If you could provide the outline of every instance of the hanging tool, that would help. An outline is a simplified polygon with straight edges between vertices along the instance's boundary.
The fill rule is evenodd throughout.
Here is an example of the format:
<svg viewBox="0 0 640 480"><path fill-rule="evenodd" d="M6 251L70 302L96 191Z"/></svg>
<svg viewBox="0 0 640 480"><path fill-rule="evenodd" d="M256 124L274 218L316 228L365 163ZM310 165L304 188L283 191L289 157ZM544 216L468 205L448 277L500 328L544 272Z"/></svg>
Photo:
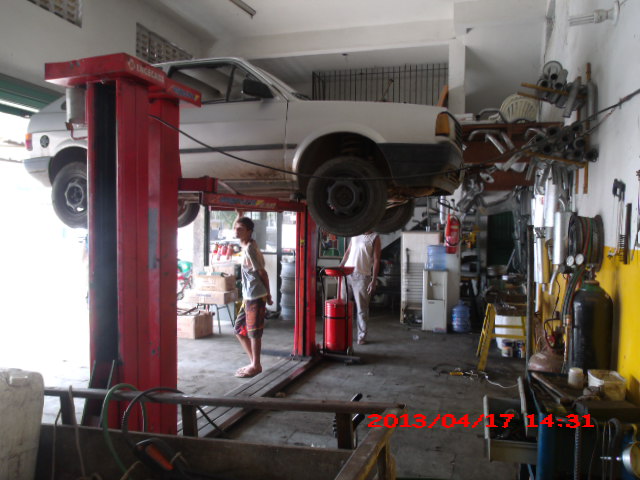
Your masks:
<svg viewBox="0 0 640 480"><path fill-rule="evenodd" d="M640 169L636 173L639 183L637 198L637 208L636 213L637 217L636 222L636 231L634 239L634 244L632 250L632 254L631 259L633 260L635 256L635 250L640 247Z"/></svg>
<svg viewBox="0 0 640 480"><path fill-rule="evenodd" d="M631 236L631 225L632 207L632 203L627 203L625 209L625 224L623 245L622 256L624 264L628 264L630 260L629 248Z"/></svg>
<svg viewBox="0 0 640 480"><path fill-rule="evenodd" d="M616 247L615 251L609 253L607 257L621 256L624 248L624 244L626 240L623 232L624 216L624 203L626 186L625 183L618 179L614 179L612 190L612 194L618 201L616 206L615 217L617 219L616 230Z"/></svg>

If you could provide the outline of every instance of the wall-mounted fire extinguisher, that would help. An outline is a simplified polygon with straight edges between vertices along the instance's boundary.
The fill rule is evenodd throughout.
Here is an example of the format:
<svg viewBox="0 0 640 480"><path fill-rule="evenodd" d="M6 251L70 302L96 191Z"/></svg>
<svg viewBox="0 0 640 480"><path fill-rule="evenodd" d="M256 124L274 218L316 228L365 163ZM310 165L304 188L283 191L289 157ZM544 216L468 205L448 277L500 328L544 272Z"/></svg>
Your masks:
<svg viewBox="0 0 640 480"><path fill-rule="evenodd" d="M456 216L449 213L447 219L445 230L445 238L446 252L450 254L456 253L460 240L460 220Z"/></svg>

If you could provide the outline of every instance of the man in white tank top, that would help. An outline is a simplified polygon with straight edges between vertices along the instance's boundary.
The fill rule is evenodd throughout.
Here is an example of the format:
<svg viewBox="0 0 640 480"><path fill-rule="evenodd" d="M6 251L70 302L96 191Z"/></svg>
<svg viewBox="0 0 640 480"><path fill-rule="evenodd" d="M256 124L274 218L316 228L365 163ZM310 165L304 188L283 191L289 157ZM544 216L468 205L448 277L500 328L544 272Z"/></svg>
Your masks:
<svg viewBox="0 0 640 480"><path fill-rule="evenodd" d="M367 324L369 316L369 303L376 287L376 282L380 264L381 250L381 242L377 233L370 231L352 238L340 265L354 267L353 273L347 277L348 298L354 300L357 312L357 338L358 344L362 345L366 343L367 329Z"/></svg>

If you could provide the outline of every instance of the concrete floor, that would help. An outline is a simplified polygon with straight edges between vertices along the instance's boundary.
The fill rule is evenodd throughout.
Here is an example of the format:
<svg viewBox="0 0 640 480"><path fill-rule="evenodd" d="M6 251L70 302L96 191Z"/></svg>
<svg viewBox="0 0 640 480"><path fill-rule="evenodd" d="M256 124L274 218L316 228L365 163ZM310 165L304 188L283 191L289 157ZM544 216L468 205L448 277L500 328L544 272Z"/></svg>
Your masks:
<svg viewBox="0 0 640 480"><path fill-rule="evenodd" d="M46 386L87 387L89 377L89 349L88 312L85 300L87 274L81 261L82 243L51 214L50 191L25 174L21 164L3 164L0 182L5 205L20 204L20 209L4 208L3 217L11 229L0 238L6 274L0 280L3 301L0 305L0 368L18 368L42 373ZM469 369L474 366L478 335L433 334L399 325L396 315L381 311L373 313L370 328L371 343L356 349L364 361L359 365L324 362L287 389L285 395L291 398L320 398L348 400L356 393L362 392L365 400L406 403L410 415L469 414L471 419L481 414L483 395L516 396L516 389L504 389L464 377L454 377L447 374L455 368ZM398 428L391 441L400 477L455 479L513 479L517 468L509 464L488 462L485 458L482 430L457 426L451 429L440 426L430 429ZM224 317L221 335L195 340L179 340L179 388L187 393L219 396L246 382L232 375L247 360L233 335L229 321ZM285 443L297 445L334 446L330 417L313 414L271 412L250 417L243 427L233 431L234 438L269 443ZM264 350L289 354L292 344L293 323L272 319L265 330ZM521 360L499 358L494 348L488 366L491 380L512 386L524 366ZM57 399L46 399L43 421L53 423L58 410ZM276 355L265 355L262 360L266 370L280 360ZM358 429L363 436L367 427L363 422ZM78 414L83 405L77 400Z"/></svg>
<svg viewBox="0 0 640 480"><path fill-rule="evenodd" d="M497 397L516 397L517 388L506 389L466 377L448 375L455 367L465 370L474 368L478 334L434 334L401 325L396 314L385 311L373 311L370 323L369 344L357 347L356 352L362 359L362 363L351 365L325 360L281 393L289 398L348 400L356 393L363 393L363 400L406 403L410 417L422 413L429 421L438 414L469 415L472 422L482 413L482 397L486 394ZM489 461L485 458L482 428L469 428L459 425L449 429L439 425L431 429L398 428L391 441L399 478L474 479L514 479L517 471L516 465ZM88 336L86 303L78 301L66 306L66 316L59 315L57 323L42 322L35 337L29 323L20 323L20 329L4 339L13 338L0 353L0 365L42 372L47 386L88 386ZM223 312L222 335L218 334L216 323L214 336L196 340L178 339L179 373L179 389L190 394L221 396L248 381L232 376L236 369L248 360L235 339L229 320ZM332 416L328 414L285 412L266 412L252 415L230 433L231 438L260 443L314 446L320 448L337 446L332 434ZM263 365L266 371L292 350L293 321L268 320L263 341ZM488 364L490 380L512 387L524 367L523 360L501 358L494 346ZM59 409L57 399L46 398L43 422L52 423ZM367 427L364 421L358 428L359 437L365 436ZM78 417L82 409L82 400L76 400ZM316 341L323 342L319 329Z"/></svg>
<svg viewBox="0 0 640 480"><path fill-rule="evenodd" d="M517 397L517 388L504 389L476 379L448 375L455 368L466 370L474 368L476 361L474 356L478 340L478 334L433 334L402 325L387 311L373 311L370 323L369 344L355 348L362 360L360 364L346 365L340 362L324 361L281 393L289 398L348 400L357 393L363 393L363 400L406 403L410 417L417 414L425 415L429 423L438 414L469 415L472 424L482 413L482 397L486 394L496 397ZM448 429L440 425L431 429L398 428L392 439L393 453L396 459L398 476L402 478L470 479L479 478L511 479L516 477L517 465L490 461L485 458L482 427L471 429L460 425ZM229 322L223 317L221 335L195 340L179 340L179 388L186 392L204 395L222 395L248 380L233 378L234 370L246 363L246 358L233 336ZM332 415L291 412L265 412L253 415L231 432L231 438L261 443L314 446L319 448L336 446L332 433ZM265 370L280 360L278 353L286 355L292 348L293 323L276 319L268 321L262 345L269 354L262 356ZM522 360L501 358L493 347L488 366L490 380L511 387L525 367ZM362 438L368 428L365 421L357 429ZM321 344L322 338L319 330L317 338Z"/></svg>

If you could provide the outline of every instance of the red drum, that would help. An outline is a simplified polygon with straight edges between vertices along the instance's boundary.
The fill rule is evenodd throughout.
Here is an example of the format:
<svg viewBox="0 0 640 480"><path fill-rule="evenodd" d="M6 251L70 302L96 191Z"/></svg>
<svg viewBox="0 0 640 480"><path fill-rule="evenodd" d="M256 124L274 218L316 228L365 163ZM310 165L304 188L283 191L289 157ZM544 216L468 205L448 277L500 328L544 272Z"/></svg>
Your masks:
<svg viewBox="0 0 640 480"><path fill-rule="evenodd" d="M352 331L353 302L346 302L339 298L325 301L325 319L324 326L325 330L324 334L326 349L330 351L339 352L345 352L352 347L353 338Z"/></svg>

